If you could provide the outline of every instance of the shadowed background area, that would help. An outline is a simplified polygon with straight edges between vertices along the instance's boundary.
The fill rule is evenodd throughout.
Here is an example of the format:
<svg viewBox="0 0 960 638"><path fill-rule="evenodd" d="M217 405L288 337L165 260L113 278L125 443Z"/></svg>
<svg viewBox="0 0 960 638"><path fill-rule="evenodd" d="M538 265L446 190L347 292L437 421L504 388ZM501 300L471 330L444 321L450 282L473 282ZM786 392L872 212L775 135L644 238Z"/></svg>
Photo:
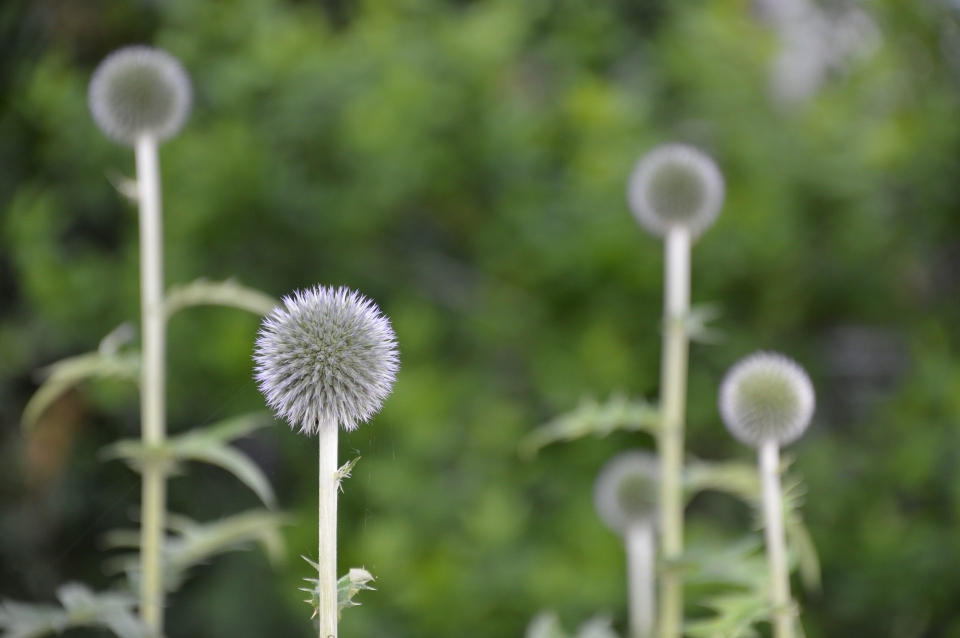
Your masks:
<svg viewBox="0 0 960 638"><path fill-rule="evenodd" d="M568 626L608 609L622 630L626 617L622 543L596 518L590 498L595 474L621 449L652 446L648 435L623 433L550 446L529 462L516 454L521 436L589 396L658 396L662 245L635 224L625 204L625 181L636 158L657 143L682 140L709 151L726 175L729 195L718 222L693 247L693 302L721 304L724 341L691 349L688 449L699 458L753 458L723 430L716 407L717 386L729 364L759 348L783 351L810 370L819 404L811 431L790 449L807 484L805 517L823 561L823 593L801 597L808 637L960 638L960 364L960 15L960 4L946 0L713 0L6 0L0 17L0 597L45 602L66 579L105 588L103 533L134 523L140 479L122 463L98 461L100 447L139 433L137 391L122 382L85 385L59 399L28 438L20 433L19 418L45 364L94 349L105 334L139 315L136 212L107 179L133 174L133 155L100 135L86 105L86 86L97 63L116 47L145 41L182 59L194 82L196 108L183 132L162 147L168 284L231 278L278 296L316 283L350 286L373 298L393 321L402 355L395 393L374 421L341 438L341 457L362 456L340 499L340 569L363 565L377 576L377 592L363 592L341 622L343 636L382 638L516 638L539 609L556 608ZM292 519L286 566L274 571L261 551L227 554L199 567L169 602L168 633L173 638L313 636L302 583L316 550L316 444L279 423L239 443L268 474ZM170 322L170 431L174 433L265 405L250 376L257 317L229 308L198 308ZM170 485L170 509L205 522L258 504L255 496L220 469L190 464ZM755 525L750 511L720 495L702 495L690 505L689 536L739 534Z"/></svg>

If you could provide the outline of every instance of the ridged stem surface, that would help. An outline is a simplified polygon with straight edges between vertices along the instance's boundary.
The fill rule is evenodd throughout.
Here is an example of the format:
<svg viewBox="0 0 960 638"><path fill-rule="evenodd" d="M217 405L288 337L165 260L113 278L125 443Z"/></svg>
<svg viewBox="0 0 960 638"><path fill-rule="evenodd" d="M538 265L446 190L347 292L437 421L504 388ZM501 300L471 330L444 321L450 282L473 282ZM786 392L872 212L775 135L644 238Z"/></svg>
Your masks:
<svg viewBox="0 0 960 638"><path fill-rule="evenodd" d="M135 143L140 232L141 315L142 325L141 417L142 439L147 454L163 445L166 435L165 417L166 367L166 322L163 306L164 289L162 216L158 146L156 139L144 134ZM162 462L148 458L142 469L142 514L140 568L140 612L144 621L158 636L162 634L164 601L162 557L164 540L166 497L166 469Z"/></svg>
<svg viewBox="0 0 960 638"><path fill-rule="evenodd" d="M691 239L689 231L682 228L670 229L665 238L665 273L664 336L661 373L661 427L658 437L658 449L661 465L660 497L661 543L666 566L661 575L660 621L660 638L680 638L683 630L683 574L675 565L683 554L684 508L682 477L684 461L684 428L685 420L689 345L686 324L690 303L690 261Z"/></svg>
<svg viewBox="0 0 960 638"><path fill-rule="evenodd" d="M652 638L655 624L655 583L654 579L655 553L655 533L651 522L634 524L628 528L624 538L626 546L628 581L629 626L631 638Z"/></svg>
<svg viewBox="0 0 960 638"><path fill-rule="evenodd" d="M780 477L780 460L778 443L772 439L761 444L759 451L759 462L761 474L766 547L769 567L771 600L774 610L774 638L793 638L793 616L786 546L782 492Z"/></svg>
<svg viewBox="0 0 960 638"><path fill-rule="evenodd" d="M318 558L320 587L319 592L319 638L337 638L337 516L338 428L336 423L321 423L318 430L319 446L319 538Z"/></svg>

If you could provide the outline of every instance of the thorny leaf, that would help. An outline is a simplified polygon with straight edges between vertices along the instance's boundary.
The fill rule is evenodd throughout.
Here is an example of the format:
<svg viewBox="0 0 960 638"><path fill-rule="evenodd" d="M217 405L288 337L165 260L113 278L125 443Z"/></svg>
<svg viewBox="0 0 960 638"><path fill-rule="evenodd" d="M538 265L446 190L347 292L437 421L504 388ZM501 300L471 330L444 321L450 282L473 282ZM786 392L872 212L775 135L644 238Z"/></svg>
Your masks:
<svg viewBox="0 0 960 638"><path fill-rule="evenodd" d="M67 358L52 364L39 371L39 376L44 380L26 405L21 420L21 426L24 432L29 432L48 408L67 391L85 381L99 379L117 379L138 382L140 373L140 354L136 351L120 352L121 347L132 338L132 330L128 324L123 324L109 334L102 340L98 351Z"/></svg>
<svg viewBox="0 0 960 638"><path fill-rule="evenodd" d="M554 442L575 440L590 435L601 437L606 436L615 430L656 432L659 422L659 411L643 399L630 399L623 395L616 394L610 397L607 402L602 404L591 398L582 398L577 407L572 411L557 417L524 437L519 446L519 454L525 458L531 458L542 448Z"/></svg>
<svg viewBox="0 0 960 638"><path fill-rule="evenodd" d="M272 417L267 412L257 412L225 420L203 428L198 428L181 435L167 439L163 445L146 448L139 439L122 440L105 448L101 454L103 459L120 458L138 472L148 462L160 462L175 466L180 462L191 460L216 465L230 472L255 492L271 510L276 504L276 498L269 481L257 465L246 455L227 443L273 423Z"/></svg>
<svg viewBox="0 0 960 638"><path fill-rule="evenodd" d="M137 602L135 597L126 592L115 591L95 593L82 583L66 583L57 589L57 596L62 606L31 604L9 601L0 602L0 626L2 638L36 638L53 633L61 633L69 629L79 627L98 627L108 629L120 638L149 638L155 635L140 621L135 612Z"/></svg>
<svg viewBox="0 0 960 638"><path fill-rule="evenodd" d="M168 527L172 534L167 537L163 547L164 581L166 589L170 591L176 590L183 581L188 569L219 554L246 549L252 543L260 544L274 565L284 562L285 545L280 528L288 522L285 516L265 510L251 510L209 523L198 523L184 516L168 515ZM139 554L129 553L109 559L104 566L110 572L125 572L134 586L139 580ZM113 530L104 537L105 546L112 548L140 548L140 535L134 530Z"/></svg>
<svg viewBox="0 0 960 638"><path fill-rule="evenodd" d="M338 622L343 609L361 605L352 599L361 591L376 589L368 584L374 580L372 574L364 568L351 568L348 573L339 579L337 585L338 611ZM313 607L314 612L311 617L315 617L319 614L320 596L320 580L313 578L305 578L312 587L299 589L311 595L305 601ZM320 565L303 555L303 557L310 565L319 571Z"/></svg>
<svg viewBox="0 0 960 638"><path fill-rule="evenodd" d="M200 278L189 284L172 288L168 293L165 303L165 312L168 319L177 312L185 308L202 305L218 305L242 309L261 316L269 314L279 301L261 291L244 286L232 280L221 282L213 282Z"/></svg>
<svg viewBox="0 0 960 638"><path fill-rule="evenodd" d="M346 463L336 472L335 479L337 483L337 487L342 493L342 481L348 478L350 478L352 470L360 459L359 455L358 457Z"/></svg>

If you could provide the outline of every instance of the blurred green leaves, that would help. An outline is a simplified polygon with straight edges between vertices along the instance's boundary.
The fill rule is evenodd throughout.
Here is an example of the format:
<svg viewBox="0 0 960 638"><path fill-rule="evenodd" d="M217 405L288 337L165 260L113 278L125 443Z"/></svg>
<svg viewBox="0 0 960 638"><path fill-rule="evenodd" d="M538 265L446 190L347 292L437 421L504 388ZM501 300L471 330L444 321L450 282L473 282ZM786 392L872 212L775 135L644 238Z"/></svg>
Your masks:
<svg viewBox="0 0 960 638"><path fill-rule="evenodd" d="M52 634L60 634L70 629L88 627L107 629L119 638L152 638L153 634L139 619L136 613L137 600L134 596L125 592L94 592L83 584L72 582L60 586L55 594L63 607L49 605L21 603L7 600L0 602L0 625L4 638L38 638Z"/></svg>

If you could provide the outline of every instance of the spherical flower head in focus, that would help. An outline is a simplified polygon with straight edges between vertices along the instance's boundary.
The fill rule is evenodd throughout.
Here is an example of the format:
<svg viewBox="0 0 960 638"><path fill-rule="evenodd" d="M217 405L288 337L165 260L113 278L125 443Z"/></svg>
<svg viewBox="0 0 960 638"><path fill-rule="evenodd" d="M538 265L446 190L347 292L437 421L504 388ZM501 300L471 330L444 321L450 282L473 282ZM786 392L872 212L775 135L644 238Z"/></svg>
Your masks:
<svg viewBox="0 0 960 638"><path fill-rule="evenodd" d="M686 228L694 237L698 236L713 224L718 216L724 200L725 186L722 174L714 161L699 149L684 144L666 144L657 147L642 158L635 167L628 181L628 202L635 217L648 232L658 236L665 236L671 228Z"/></svg>
<svg viewBox="0 0 960 638"><path fill-rule="evenodd" d="M89 86L88 101L95 123L108 137L125 144L134 144L140 135L150 135L160 140L169 138L181 129L189 113L192 100L192 91L189 76L179 61L165 51L145 46L131 46L116 51L103 60L94 73Z"/></svg>
<svg viewBox="0 0 960 638"><path fill-rule="evenodd" d="M727 428L735 438L750 445L759 446L766 441L773 440L782 446L799 438L809 425L815 406L815 396L812 384L805 370L793 360L781 354L768 352L758 352L741 360L728 371L721 385L719 395L719 407L722 418Z"/></svg>
<svg viewBox="0 0 960 638"><path fill-rule="evenodd" d="M620 454L609 461L599 473L594 486L594 500L597 513L606 526L618 533L623 534L631 525L640 523L647 524L652 523L656 517L659 489L659 466L656 458L652 453L641 451L629 451Z"/></svg>
<svg viewBox="0 0 960 638"><path fill-rule="evenodd" d="M317 286L289 296L265 318L257 338L254 356L256 380L270 407L294 427L307 434L316 433L320 427L339 426L351 431L377 413L392 389L399 367L399 357L395 334L388 320L372 301L346 288Z"/></svg>

